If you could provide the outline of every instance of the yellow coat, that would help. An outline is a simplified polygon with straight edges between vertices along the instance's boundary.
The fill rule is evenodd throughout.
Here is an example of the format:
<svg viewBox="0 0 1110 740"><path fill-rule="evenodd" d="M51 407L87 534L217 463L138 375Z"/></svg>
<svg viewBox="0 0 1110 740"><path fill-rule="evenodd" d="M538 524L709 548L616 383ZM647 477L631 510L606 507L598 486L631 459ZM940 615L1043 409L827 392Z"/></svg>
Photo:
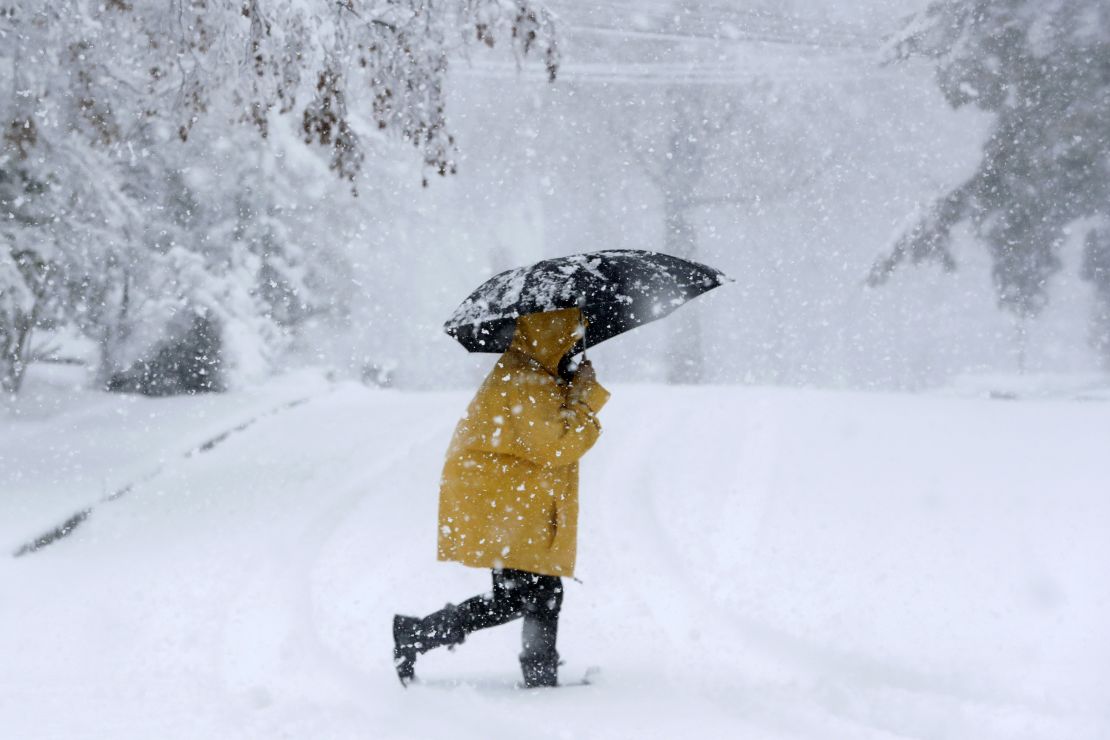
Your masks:
<svg viewBox="0 0 1110 740"><path fill-rule="evenodd" d="M442 476L439 507L438 558L481 568L509 568L556 576L572 576L575 568L578 503L578 459L594 444L601 430L595 415L610 396L598 383L577 378L568 384L558 381L558 362L575 343L581 316L577 308L523 316L519 319L510 349L500 357L455 430Z"/></svg>

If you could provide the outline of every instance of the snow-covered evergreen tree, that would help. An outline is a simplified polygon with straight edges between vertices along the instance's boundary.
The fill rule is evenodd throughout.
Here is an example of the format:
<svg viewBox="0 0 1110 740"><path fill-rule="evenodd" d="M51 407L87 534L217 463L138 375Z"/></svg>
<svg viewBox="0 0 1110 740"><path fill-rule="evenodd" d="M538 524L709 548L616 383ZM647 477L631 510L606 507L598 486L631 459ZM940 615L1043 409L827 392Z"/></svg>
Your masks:
<svg viewBox="0 0 1110 740"><path fill-rule="evenodd" d="M932 203L873 268L869 282L880 284L902 263L936 260L951 270L956 263L950 249L952 228L966 221L990 251L999 304L1021 318L1036 316L1048 301L1048 282L1060 268L1059 250L1070 227L1110 216L1110 37L1110 6L1103 0L940 0L912 19L888 47L893 61L921 55L935 60L938 86L953 108L971 104L996 116L976 172ZM1100 265L1103 241L1092 231L1088 239L1088 265ZM1096 340L1107 351L1105 306L1100 303ZM1084 272L1090 281L1106 281L1105 272L1093 266Z"/></svg>

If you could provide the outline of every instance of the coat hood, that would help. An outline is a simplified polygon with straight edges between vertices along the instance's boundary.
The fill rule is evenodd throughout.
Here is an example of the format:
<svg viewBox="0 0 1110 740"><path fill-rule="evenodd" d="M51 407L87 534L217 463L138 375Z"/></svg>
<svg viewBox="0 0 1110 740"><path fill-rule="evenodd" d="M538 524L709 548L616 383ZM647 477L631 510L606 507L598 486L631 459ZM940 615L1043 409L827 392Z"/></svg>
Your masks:
<svg viewBox="0 0 1110 740"><path fill-rule="evenodd" d="M584 330L584 321L578 307L524 315L518 318L510 350L516 350L534 359L551 373L557 373L560 361L571 350L581 337Z"/></svg>

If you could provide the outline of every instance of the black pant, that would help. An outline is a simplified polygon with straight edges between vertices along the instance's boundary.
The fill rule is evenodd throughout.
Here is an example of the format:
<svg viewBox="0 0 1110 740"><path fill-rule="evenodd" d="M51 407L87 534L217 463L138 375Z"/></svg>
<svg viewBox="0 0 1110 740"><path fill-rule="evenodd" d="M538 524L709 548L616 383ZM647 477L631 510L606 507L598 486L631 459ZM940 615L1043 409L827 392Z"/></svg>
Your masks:
<svg viewBox="0 0 1110 740"><path fill-rule="evenodd" d="M493 588L491 592L468 599L457 606L449 604L442 609L421 619L397 615L394 619L395 663L402 681L412 678L415 656L441 646L452 646L462 643L469 633L523 618L521 664L525 685L531 687L556 686L559 657L556 648L558 617L563 597L562 581L557 577L516 570L493 570L492 576Z"/></svg>
<svg viewBox="0 0 1110 740"><path fill-rule="evenodd" d="M467 633L499 625L523 617L522 652L522 663L529 661L557 661L556 645L558 618L563 598L563 588L559 577L509 569L492 571L493 591L467 600L458 605L463 629Z"/></svg>

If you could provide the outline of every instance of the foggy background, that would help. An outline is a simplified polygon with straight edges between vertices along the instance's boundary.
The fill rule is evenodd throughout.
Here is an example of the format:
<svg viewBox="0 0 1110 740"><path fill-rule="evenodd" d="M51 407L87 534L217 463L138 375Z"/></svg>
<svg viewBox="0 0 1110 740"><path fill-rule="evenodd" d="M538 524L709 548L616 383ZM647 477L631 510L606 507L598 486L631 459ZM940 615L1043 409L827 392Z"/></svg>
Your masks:
<svg viewBox="0 0 1110 740"><path fill-rule="evenodd" d="M460 143L459 173L421 188L416 164L363 203L367 239L350 244L358 287L353 290L350 333L338 326L325 357L342 369L368 362L395 366L397 384L419 387L471 385L484 374L488 358L467 356L439 327L473 287L497 271L547 257L605 248L667 249L661 187L645 172L645 164L660 169L675 108L668 96L692 99L710 120L723 120L722 100L734 104L727 130L708 133L690 147L704 160L703 174L670 186L733 200L689 209L694 243L688 255L724 271L738 281L696 301L672 317L597 348L593 354L606 380L665 381L670 363L685 356L680 337L695 324L702 326L705 381L896 389L936 387L963 373L1018 372L1017 321L997 307L987 253L963 230L956 235L959 270L951 275L928 265L902 271L883 287L865 288L866 272L920 206L971 174L987 131L989 116L970 108L954 112L944 101L924 60L880 67L878 45L920 2L749 3L581 2L554 2L564 36L564 65L555 84L544 83L542 69L476 53L452 70L450 112ZM1067 246L1048 309L1028 326L1027 370L1089 373L1097 365L1085 337L1092 288L1078 279L1079 240Z"/></svg>
<svg viewBox="0 0 1110 740"><path fill-rule="evenodd" d="M628 382L732 383L876 389L921 389L947 386L960 377L1019 373L1089 375L1099 367L1089 337L1092 316L1103 315L1102 337L1110 349L1110 271L1080 279L1085 223L1063 238L1013 248L1018 273L1043 250L1059 255L1063 268L1046 279L1047 309L1026 314L1000 309L989 250L964 221L951 232L957 270L947 274L934 262L895 271L883 286L867 287L871 267L945 195L975 174L996 116L973 104L953 109L939 87L936 61L917 54L893 63L883 45L927 2L746 2L650 0L553 0L537 37L558 60L556 80L548 82L547 57L501 26L493 50L472 37L496 3L469 5L476 13L414 40L427 55L406 68L387 52L367 89L329 57L327 27L354 34L370 7L276 3L284 36L259 36L258 11L248 25L231 4L199 14L181 30L159 5L109 5L86 17L18 4L8 17L7 37L21 41L0 56L15 93L5 100L5 152L0 161L0 199L9 211L7 238L16 262L0 264L0 325L19 327L31 315L31 339L6 361L5 388L19 390L23 367L45 360L83 362L91 386L150 391L148 380L164 374L155 358L217 357L221 385L241 388L289 367L325 365L334 375L405 388L472 387L491 359L466 354L440 327L460 301L492 273L544 258L608 248L654 249L705 262L736 280L662 321L599 347L594 354L605 380ZM120 46L160 28L201 58L177 80L161 69L164 51ZM408 96L395 109L378 110L391 73ZM253 68L240 49L260 38L277 46ZM1102 280L1107 297L1097 310L1093 285ZM226 59L209 39L225 36ZM35 280L49 289L32 302Z"/></svg>

